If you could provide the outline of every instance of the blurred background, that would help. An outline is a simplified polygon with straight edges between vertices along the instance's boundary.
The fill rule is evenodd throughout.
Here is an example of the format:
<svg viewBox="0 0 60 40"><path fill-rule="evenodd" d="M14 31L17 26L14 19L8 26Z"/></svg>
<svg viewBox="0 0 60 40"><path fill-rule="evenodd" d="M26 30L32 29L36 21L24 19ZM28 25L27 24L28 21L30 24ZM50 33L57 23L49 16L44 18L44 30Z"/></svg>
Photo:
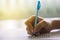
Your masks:
<svg viewBox="0 0 60 40"><path fill-rule="evenodd" d="M21 26L21 23L23 25L24 21L23 20L29 17L36 14L36 8L38 7L36 5L37 5L37 0L0 0L0 19L1 21L0 21L0 25L2 25L3 26L4 25L3 29L4 27L7 28L7 27L10 28L10 27L13 27L14 28L12 25L16 25L20 27ZM40 0L41 3L41 8L39 12L39 15L40 17L44 17L44 18L54 18L54 17L60 17L60 0ZM10 27L8 27L10 25ZM14 22L15 22L15 23ZM16 23L16 24L15 24Z"/></svg>
<svg viewBox="0 0 60 40"><path fill-rule="evenodd" d="M15 39L14 40L21 39L25 38L23 39L25 40L26 37L25 37L27 33L26 32L25 27L26 27L24 23L26 21L24 20L31 16L36 14L36 10L37 0L0 0L0 40L2 39L6 40L4 39L11 40ZM39 16L46 18L51 18L60 17L60 0L40 0L41 2L41 8L39 12ZM52 36L54 37L58 36L55 34L55 36ZM60 37L59 34L60 34L59 32L58 37ZM39 38L39 40L40 40L40 39ZM51 37L51 38L52 38L52 37Z"/></svg>
<svg viewBox="0 0 60 40"><path fill-rule="evenodd" d="M0 19L23 19L28 17L32 15L35 15L36 11L36 8L37 0L0 0ZM39 16L44 17L60 17L60 0L41 0L41 8L39 14L40 12Z"/></svg>

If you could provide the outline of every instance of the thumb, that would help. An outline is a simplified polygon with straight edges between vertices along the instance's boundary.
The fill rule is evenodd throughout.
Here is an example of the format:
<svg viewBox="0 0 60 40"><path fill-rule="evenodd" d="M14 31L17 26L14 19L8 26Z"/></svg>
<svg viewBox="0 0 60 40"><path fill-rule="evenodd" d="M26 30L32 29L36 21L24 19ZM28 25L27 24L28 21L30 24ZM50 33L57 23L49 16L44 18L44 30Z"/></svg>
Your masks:
<svg viewBox="0 0 60 40"><path fill-rule="evenodd" d="M45 27L43 26L44 24L44 20L43 20L39 22L34 29L35 32L39 32L42 27Z"/></svg>

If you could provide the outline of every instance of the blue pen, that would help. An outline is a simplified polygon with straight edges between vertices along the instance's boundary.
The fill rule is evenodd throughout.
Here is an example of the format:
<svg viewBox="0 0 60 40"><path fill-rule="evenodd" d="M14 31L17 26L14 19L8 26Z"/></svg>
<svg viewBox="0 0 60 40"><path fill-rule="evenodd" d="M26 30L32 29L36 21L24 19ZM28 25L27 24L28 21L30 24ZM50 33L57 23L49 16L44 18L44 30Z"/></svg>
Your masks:
<svg viewBox="0 0 60 40"><path fill-rule="evenodd" d="M41 0L38 0L37 9L37 11L35 21L34 27L36 27L36 25L38 21L38 14L40 13L38 13L41 6L40 1Z"/></svg>
<svg viewBox="0 0 60 40"><path fill-rule="evenodd" d="M40 0L38 0L37 9L35 21L34 27L36 27L38 20L39 9L41 8ZM36 35L35 30L34 29L33 35L37 36Z"/></svg>

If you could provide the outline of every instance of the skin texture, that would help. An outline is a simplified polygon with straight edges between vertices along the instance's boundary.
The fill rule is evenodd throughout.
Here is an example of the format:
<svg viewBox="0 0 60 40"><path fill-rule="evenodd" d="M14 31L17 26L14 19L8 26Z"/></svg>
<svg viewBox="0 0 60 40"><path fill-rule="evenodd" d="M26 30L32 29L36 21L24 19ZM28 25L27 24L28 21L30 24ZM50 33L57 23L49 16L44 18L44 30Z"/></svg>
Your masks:
<svg viewBox="0 0 60 40"><path fill-rule="evenodd" d="M51 24L52 25L51 30L58 29L60 29L60 20L53 20Z"/></svg>
<svg viewBox="0 0 60 40"><path fill-rule="evenodd" d="M33 32L35 28L34 28L35 16L31 16L28 20L27 19L25 23L27 27L26 28L28 34L32 35ZM38 22L39 22L44 19L41 18L38 18Z"/></svg>
<svg viewBox="0 0 60 40"><path fill-rule="evenodd" d="M32 16L30 17L25 21L27 33L30 35L33 35L34 30L37 36L38 35L46 33L49 33L51 30L56 29L60 29L60 20L53 20L51 24L47 22L42 18L38 17L38 22L36 26L37 27L34 27L35 17L36 16Z"/></svg>

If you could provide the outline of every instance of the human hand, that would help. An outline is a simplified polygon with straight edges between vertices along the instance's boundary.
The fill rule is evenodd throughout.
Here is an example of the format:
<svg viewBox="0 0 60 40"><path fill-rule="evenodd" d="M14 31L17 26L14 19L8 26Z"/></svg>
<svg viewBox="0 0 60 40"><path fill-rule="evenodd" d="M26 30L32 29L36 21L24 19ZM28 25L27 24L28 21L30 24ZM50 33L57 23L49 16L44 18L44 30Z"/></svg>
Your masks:
<svg viewBox="0 0 60 40"><path fill-rule="evenodd" d="M28 34L33 35L34 30L36 33L36 35L40 35L41 33L45 33L50 32L49 28L50 30L49 26L50 27L49 23L48 23L41 18L38 17L38 22L35 28L34 26L35 20L35 16L31 16L25 23L27 27L26 28Z"/></svg>

